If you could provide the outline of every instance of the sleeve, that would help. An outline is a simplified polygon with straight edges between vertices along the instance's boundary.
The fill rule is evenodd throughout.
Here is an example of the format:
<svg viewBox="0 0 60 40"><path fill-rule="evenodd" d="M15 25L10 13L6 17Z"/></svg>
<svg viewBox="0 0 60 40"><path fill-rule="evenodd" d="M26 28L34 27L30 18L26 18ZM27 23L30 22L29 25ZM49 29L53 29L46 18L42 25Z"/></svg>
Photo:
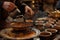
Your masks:
<svg viewBox="0 0 60 40"><path fill-rule="evenodd" d="M56 9L60 10L60 0L59 0L56 5Z"/></svg>
<svg viewBox="0 0 60 40"><path fill-rule="evenodd" d="M26 6L28 4L23 3L21 4Z"/></svg>
<svg viewBox="0 0 60 40"><path fill-rule="evenodd" d="M2 8L2 6L3 2L1 0L0 2L0 8Z"/></svg>

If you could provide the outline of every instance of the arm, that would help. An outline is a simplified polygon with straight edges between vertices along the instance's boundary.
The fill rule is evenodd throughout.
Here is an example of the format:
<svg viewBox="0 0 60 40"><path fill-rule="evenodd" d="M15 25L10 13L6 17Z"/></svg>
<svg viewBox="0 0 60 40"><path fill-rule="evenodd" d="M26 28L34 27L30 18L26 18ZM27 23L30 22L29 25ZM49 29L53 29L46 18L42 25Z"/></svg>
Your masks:
<svg viewBox="0 0 60 40"><path fill-rule="evenodd" d="M25 12L28 13L30 13L28 14L32 16L34 13L32 9L28 6L25 7Z"/></svg>
<svg viewBox="0 0 60 40"><path fill-rule="evenodd" d="M1 0L0 2L0 8L2 8L2 6L3 2Z"/></svg>
<svg viewBox="0 0 60 40"><path fill-rule="evenodd" d="M8 12L10 12L15 8L16 8L15 4L11 2L4 1L2 5L2 3L1 1L2 8Z"/></svg>

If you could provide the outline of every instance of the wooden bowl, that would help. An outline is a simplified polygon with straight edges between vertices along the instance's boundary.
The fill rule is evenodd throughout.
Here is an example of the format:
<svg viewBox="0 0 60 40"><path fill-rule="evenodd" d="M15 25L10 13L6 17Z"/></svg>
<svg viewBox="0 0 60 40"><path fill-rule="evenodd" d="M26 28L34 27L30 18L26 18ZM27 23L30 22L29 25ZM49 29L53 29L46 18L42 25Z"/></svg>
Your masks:
<svg viewBox="0 0 60 40"><path fill-rule="evenodd" d="M56 33L58 31L55 29L46 29L45 31L53 33Z"/></svg>
<svg viewBox="0 0 60 40"><path fill-rule="evenodd" d="M51 32L41 32L39 38L40 36L40 40L50 40L50 38L52 34Z"/></svg>
<svg viewBox="0 0 60 40"><path fill-rule="evenodd" d="M60 25L55 25L56 26L52 28L59 30L60 30Z"/></svg>
<svg viewBox="0 0 60 40"><path fill-rule="evenodd" d="M50 32L42 32L41 31L40 36L44 37L48 37L52 35L52 33Z"/></svg>
<svg viewBox="0 0 60 40"><path fill-rule="evenodd" d="M46 22L44 26L48 28L51 28L52 24L49 22L47 22L47 24Z"/></svg>
<svg viewBox="0 0 60 40"><path fill-rule="evenodd" d="M44 29L44 27L42 25L38 25L35 27L41 31L45 30Z"/></svg>

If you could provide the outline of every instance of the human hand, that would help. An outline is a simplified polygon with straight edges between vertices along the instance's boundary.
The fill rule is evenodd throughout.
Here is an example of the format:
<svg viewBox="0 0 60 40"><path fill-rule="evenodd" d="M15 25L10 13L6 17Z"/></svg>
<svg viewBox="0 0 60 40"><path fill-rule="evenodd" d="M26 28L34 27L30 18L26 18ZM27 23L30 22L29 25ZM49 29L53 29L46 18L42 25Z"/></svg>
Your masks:
<svg viewBox="0 0 60 40"><path fill-rule="evenodd" d="M4 9L9 12L10 12L15 8L16 8L15 4L11 2L6 2L8 1L4 2L2 6L3 8Z"/></svg>

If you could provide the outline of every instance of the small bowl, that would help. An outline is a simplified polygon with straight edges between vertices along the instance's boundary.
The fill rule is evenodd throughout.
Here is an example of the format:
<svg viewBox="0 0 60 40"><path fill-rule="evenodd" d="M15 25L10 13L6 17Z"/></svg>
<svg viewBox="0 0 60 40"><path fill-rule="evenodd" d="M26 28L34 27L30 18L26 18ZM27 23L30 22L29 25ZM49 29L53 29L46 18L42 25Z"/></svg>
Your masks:
<svg viewBox="0 0 60 40"><path fill-rule="evenodd" d="M55 23L58 25L60 25L60 22L59 21Z"/></svg>
<svg viewBox="0 0 60 40"><path fill-rule="evenodd" d="M46 22L44 26L48 28L49 28L53 25L51 23L47 22Z"/></svg>
<svg viewBox="0 0 60 40"><path fill-rule="evenodd" d="M33 22L33 20L25 20L25 22L30 23L28 22Z"/></svg>
<svg viewBox="0 0 60 40"><path fill-rule="evenodd" d="M50 40L52 33L51 32L47 32L43 31L45 32L41 32L39 38L40 36L40 40Z"/></svg>
<svg viewBox="0 0 60 40"><path fill-rule="evenodd" d="M35 20L35 25L43 25L44 21L37 20L36 22Z"/></svg>
<svg viewBox="0 0 60 40"><path fill-rule="evenodd" d="M60 25L56 25L52 28L59 30L60 30Z"/></svg>
<svg viewBox="0 0 60 40"><path fill-rule="evenodd" d="M53 33L56 33L58 31L55 29L45 29L45 31Z"/></svg>
<svg viewBox="0 0 60 40"><path fill-rule="evenodd" d="M38 25L35 27L41 31L45 30L44 29L43 25Z"/></svg>
<svg viewBox="0 0 60 40"><path fill-rule="evenodd" d="M50 32L41 32L40 35L42 37L48 37L52 35L52 33Z"/></svg>
<svg viewBox="0 0 60 40"><path fill-rule="evenodd" d="M47 32L51 32L52 33L51 38L51 40L55 39L56 37L56 35L58 31L55 29L50 29L52 28L44 30Z"/></svg>

